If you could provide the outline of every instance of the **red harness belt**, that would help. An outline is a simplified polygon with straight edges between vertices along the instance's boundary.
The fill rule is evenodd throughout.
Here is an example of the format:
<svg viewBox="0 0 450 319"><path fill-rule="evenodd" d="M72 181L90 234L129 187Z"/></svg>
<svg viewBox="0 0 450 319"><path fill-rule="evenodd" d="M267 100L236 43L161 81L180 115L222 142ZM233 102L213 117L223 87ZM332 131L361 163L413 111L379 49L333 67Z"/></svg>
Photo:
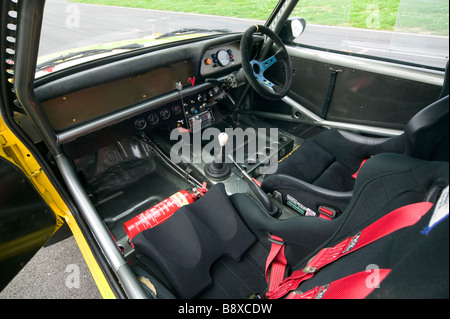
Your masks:
<svg viewBox="0 0 450 319"><path fill-rule="evenodd" d="M293 292L287 296L287 299L363 299L369 295L377 286L372 284L368 284L369 275L366 270L361 272L356 273L322 286L318 286L305 293L299 293ZM378 283L382 281L390 273L391 269L377 269Z"/></svg>
<svg viewBox="0 0 450 319"><path fill-rule="evenodd" d="M276 299L281 298L291 291L294 290L304 281L311 278L319 269L333 262L343 256L359 249L393 232L402 228L414 225L424 215L429 211L433 204L428 202L422 202L401 207L391 212L365 228L360 232L344 240L333 247L324 248L310 260L305 268L295 271L288 277L284 278L287 262L284 253L284 244L281 238L271 235L272 247L266 262L266 279L269 285L266 297L270 299Z"/></svg>

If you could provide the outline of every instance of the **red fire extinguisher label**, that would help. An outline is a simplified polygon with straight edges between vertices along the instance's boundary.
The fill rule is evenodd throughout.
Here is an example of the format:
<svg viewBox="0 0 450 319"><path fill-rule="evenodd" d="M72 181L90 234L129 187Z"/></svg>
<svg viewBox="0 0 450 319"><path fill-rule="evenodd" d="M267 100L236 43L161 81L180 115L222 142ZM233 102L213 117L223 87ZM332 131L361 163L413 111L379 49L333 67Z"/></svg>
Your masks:
<svg viewBox="0 0 450 319"><path fill-rule="evenodd" d="M149 229L163 222L167 219L177 210L181 207L188 204L193 203L194 199L187 191L181 190L173 195L150 208L128 221L124 223L124 227L127 234L130 240L139 233L147 229Z"/></svg>

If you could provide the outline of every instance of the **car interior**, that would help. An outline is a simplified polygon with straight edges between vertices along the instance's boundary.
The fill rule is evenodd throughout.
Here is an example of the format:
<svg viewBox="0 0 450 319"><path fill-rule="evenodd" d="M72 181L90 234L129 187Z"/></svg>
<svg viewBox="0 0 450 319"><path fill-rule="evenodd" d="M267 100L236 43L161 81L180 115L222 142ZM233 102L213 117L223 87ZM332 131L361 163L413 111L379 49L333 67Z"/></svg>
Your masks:
<svg viewBox="0 0 450 319"><path fill-rule="evenodd" d="M313 278L303 282L281 297L295 296L353 274L366 271L368 264L391 271L379 286L363 296L369 298L448 298L448 218L424 235L421 231L428 226L448 183L448 70L436 70L304 47L280 37L290 24L277 25L274 32L269 24L252 26L244 33L208 36L125 53L86 63L36 79L30 71L35 65L39 38L32 35L40 19L32 13L43 9L25 4L21 14L29 21L18 25L15 47L15 94L12 99L10 120L28 143L53 181L67 197L79 223L84 225L97 256L113 282L131 282L125 288L116 283L117 294L132 295L129 291L143 289L147 298L264 298L267 290L266 262L276 235L281 239L286 260L286 277L302 268L325 247L332 247L399 208L420 202L430 202L434 205L422 219L320 269ZM131 238L124 224L182 190L189 192L192 203L183 206L161 224L138 233ZM251 134L264 144L251 145ZM126 267L131 271L125 276L122 271ZM243 154L244 161L236 161Z"/></svg>

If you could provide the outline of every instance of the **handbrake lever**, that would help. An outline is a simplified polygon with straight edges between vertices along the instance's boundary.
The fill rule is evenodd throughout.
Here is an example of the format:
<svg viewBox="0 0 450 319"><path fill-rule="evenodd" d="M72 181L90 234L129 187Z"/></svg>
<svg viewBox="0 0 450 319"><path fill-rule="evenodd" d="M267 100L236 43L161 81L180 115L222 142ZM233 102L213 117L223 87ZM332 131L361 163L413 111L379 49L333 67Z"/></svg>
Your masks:
<svg viewBox="0 0 450 319"><path fill-rule="evenodd" d="M273 205L269 197L250 176L241 165L236 162L231 154L228 154L228 157L241 173L248 184L251 191L256 197L261 204L267 211L269 215L274 216L278 214L278 207L275 205Z"/></svg>

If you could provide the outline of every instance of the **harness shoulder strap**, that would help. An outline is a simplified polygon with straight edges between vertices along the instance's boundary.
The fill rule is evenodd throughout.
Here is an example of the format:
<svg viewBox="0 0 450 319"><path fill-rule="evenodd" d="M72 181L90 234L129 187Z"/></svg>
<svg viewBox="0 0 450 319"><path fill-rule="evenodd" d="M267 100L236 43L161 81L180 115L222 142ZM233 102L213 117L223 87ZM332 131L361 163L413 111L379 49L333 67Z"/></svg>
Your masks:
<svg viewBox="0 0 450 319"><path fill-rule="evenodd" d="M433 204L429 202L421 202L404 206L391 212L368 226L361 231L354 235L345 239L333 247L324 248L308 262L305 268L295 271L287 278L282 281L275 289L274 285L270 285L265 296L270 299L277 299L282 297L299 286L301 282L310 278L321 268L333 262L346 254L353 252L373 242L402 228L414 225L424 215L429 211ZM266 264L266 276L270 268L270 264ZM280 283L280 277L275 280L270 278L268 279ZM284 260L280 256L271 260ZM278 253L282 253L283 249L278 249ZM277 271L276 276L280 276Z"/></svg>
<svg viewBox="0 0 450 319"><path fill-rule="evenodd" d="M268 282L268 290L273 290L277 288L281 283L284 279L286 270L287 262L284 252L285 246L283 241L280 237L273 235L268 239L272 242L270 251L266 261L265 274L266 281Z"/></svg>
<svg viewBox="0 0 450 319"><path fill-rule="evenodd" d="M304 293L293 292L288 295L286 299L363 299L367 297L391 271L390 269L376 269L377 283L370 282L370 276L373 276L372 272L364 271L354 274L348 276L332 282L326 285L316 287Z"/></svg>

